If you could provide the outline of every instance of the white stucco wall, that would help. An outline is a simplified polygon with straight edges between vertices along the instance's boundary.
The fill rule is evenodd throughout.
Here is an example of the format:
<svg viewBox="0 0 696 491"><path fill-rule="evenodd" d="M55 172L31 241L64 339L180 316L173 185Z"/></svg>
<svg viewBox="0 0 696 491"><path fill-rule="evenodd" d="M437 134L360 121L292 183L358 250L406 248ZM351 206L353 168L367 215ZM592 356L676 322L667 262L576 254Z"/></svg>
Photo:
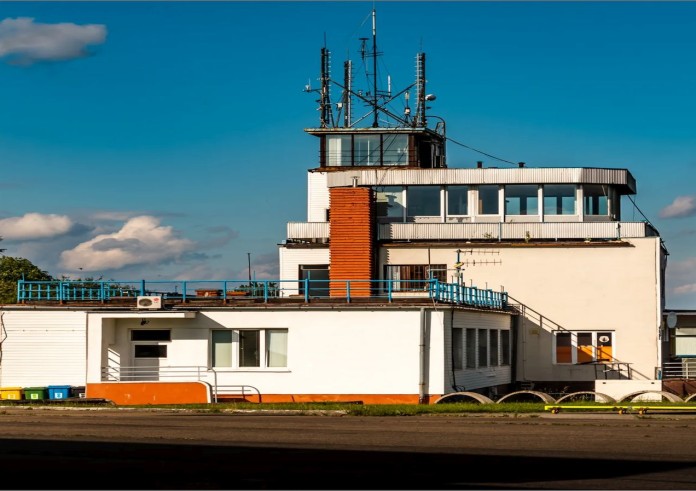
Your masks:
<svg viewBox="0 0 696 491"><path fill-rule="evenodd" d="M467 285L506 291L515 299L568 330L614 331L614 357L632 365L634 378L654 380L655 367L660 365L659 347L660 299L659 238L626 239L627 247L549 247L537 246L472 248L472 253L462 252L459 259L465 263L463 275ZM594 367L552 364L552 329L557 328L553 322L527 322L520 331L518 375L519 380L594 380ZM452 268L456 261L456 248L419 248L392 247L380 250L380 264L429 264L445 263Z"/></svg>

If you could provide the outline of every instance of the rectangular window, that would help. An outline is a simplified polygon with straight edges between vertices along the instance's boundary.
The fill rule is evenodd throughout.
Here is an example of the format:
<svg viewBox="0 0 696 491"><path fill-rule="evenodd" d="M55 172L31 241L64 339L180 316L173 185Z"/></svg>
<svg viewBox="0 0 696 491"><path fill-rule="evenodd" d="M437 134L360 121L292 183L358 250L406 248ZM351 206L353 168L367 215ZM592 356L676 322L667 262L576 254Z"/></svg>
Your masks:
<svg viewBox="0 0 696 491"><path fill-rule="evenodd" d="M501 340L502 356L501 365L510 365L511 361L510 336L510 330L501 330L500 332Z"/></svg>
<svg viewBox="0 0 696 491"><path fill-rule="evenodd" d="M585 363L589 363L594 360L593 333L586 332L582 332L576 334L577 343L576 341L576 363L580 364Z"/></svg>
<svg viewBox="0 0 696 491"><path fill-rule="evenodd" d="M505 215L538 215L538 185L507 185L505 188Z"/></svg>
<svg viewBox="0 0 696 491"><path fill-rule="evenodd" d="M131 332L131 341L171 341L171 329L132 329Z"/></svg>
<svg viewBox="0 0 696 491"><path fill-rule="evenodd" d="M329 265L299 265L299 277L301 281L299 283L299 294L304 295L306 284L308 287L308 294L312 297L329 297Z"/></svg>
<svg viewBox="0 0 696 491"><path fill-rule="evenodd" d="M446 264L436 264L434 265L385 265L385 278L391 281L391 287L392 291L407 291L424 290L427 285L426 280L437 279L442 282L446 281Z"/></svg>
<svg viewBox="0 0 696 491"><path fill-rule="evenodd" d="M602 185L589 185L587 184L583 186L584 206L584 214L596 216L609 214L608 209L608 186Z"/></svg>
<svg viewBox="0 0 696 491"><path fill-rule="evenodd" d="M554 336L554 345L556 363L563 364L577 364L612 361L613 357L613 332L607 331L596 332L590 331L557 331Z"/></svg>
<svg viewBox="0 0 696 491"><path fill-rule="evenodd" d="M543 191L544 215L572 215L576 213L575 202L576 204L576 189L575 185L543 185Z"/></svg>
<svg viewBox="0 0 696 491"><path fill-rule="evenodd" d="M478 367L488 367L488 330L484 329L478 329Z"/></svg>
<svg viewBox="0 0 696 491"><path fill-rule="evenodd" d="M489 330L490 339L489 360L489 366L495 367L499 365L499 353L498 349L499 343L499 330Z"/></svg>
<svg viewBox="0 0 696 491"><path fill-rule="evenodd" d="M572 363L572 353L571 334L568 332L558 332L555 337L556 345L556 363L562 364L568 363Z"/></svg>
<svg viewBox="0 0 696 491"><path fill-rule="evenodd" d="M232 330L214 330L212 333L212 367L232 367Z"/></svg>
<svg viewBox="0 0 696 491"><path fill-rule="evenodd" d="M134 345L134 358L167 358L167 345L156 345Z"/></svg>
<svg viewBox="0 0 696 491"><path fill-rule="evenodd" d="M455 370L459 370L463 368L463 360L464 356L463 349L463 328L452 328L452 351L453 367Z"/></svg>
<svg viewBox="0 0 696 491"><path fill-rule="evenodd" d="M380 135L354 135L353 148L354 166L374 166L381 165L381 139Z"/></svg>
<svg viewBox="0 0 696 491"><path fill-rule="evenodd" d="M483 215L494 215L499 214L499 200L498 202L499 188L497 185L482 185L478 187L478 214Z"/></svg>
<svg viewBox="0 0 696 491"><path fill-rule="evenodd" d="M466 368L476 368L476 329L466 328Z"/></svg>
<svg viewBox="0 0 696 491"><path fill-rule="evenodd" d="M328 166L352 166L352 135L326 135L327 157L326 161Z"/></svg>
<svg viewBox="0 0 696 491"><path fill-rule="evenodd" d="M411 186L407 188L407 195L406 199L407 207L407 216L411 217L418 216L441 216L440 195L440 186Z"/></svg>
<svg viewBox="0 0 696 491"><path fill-rule="evenodd" d="M384 150L382 155L383 165L408 165L408 135L402 134L384 134L382 137Z"/></svg>
<svg viewBox="0 0 696 491"><path fill-rule="evenodd" d="M447 215L468 215L468 196L469 186L449 186L447 189Z"/></svg>
<svg viewBox="0 0 696 491"><path fill-rule="evenodd" d="M287 340L288 334L287 330L281 329L270 329L266 331L266 367L287 367Z"/></svg>
<svg viewBox="0 0 696 491"><path fill-rule="evenodd" d="M213 368L238 368L287 367L287 351L288 329L221 329L211 331L211 364Z"/></svg>
<svg viewBox="0 0 696 491"><path fill-rule="evenodd" d="M239 351L239 367L260 367L260 330L239 330L239 343L238 347Z"/></svg>
<svg viewBox="0 0 696 491"><path fill-rule="evenodd" d="M397 186L384 186L375 188L376 216L379 217L385 217L397 219L403 221L405 217L404 194L403 187Z"/></svg>
<svg viewBox="0 0 696 491"><path fill-rule="evenodd" d="M603 361L607 362L613 360L612 338L613 340L612 332L598 332L596 338L597 336L597 361Z"/></svg>

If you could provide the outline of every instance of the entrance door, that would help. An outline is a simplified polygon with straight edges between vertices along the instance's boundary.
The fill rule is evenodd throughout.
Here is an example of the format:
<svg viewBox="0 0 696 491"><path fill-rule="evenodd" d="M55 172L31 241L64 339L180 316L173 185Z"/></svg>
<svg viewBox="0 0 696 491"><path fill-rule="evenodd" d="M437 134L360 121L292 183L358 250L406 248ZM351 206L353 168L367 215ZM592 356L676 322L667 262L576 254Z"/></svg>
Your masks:
<svg viewBox="0 0 696 491"><path fill-rule="evenodd" d="M162 364L161 360L167 358L167 345L161 344L133 344L133 362L134 368L131 377L132 381L151 381L160 379L160 367Z"/></svg>
<svg viewBox="0 0 696 491"><path fill-rule="evenodd" d="M328 297L330 292L329 283L329 265L300 265L300 277L301 281L299 287L299 293L304 295L305 291L305 280L309 280L308 296L313 297Z"/></svg>

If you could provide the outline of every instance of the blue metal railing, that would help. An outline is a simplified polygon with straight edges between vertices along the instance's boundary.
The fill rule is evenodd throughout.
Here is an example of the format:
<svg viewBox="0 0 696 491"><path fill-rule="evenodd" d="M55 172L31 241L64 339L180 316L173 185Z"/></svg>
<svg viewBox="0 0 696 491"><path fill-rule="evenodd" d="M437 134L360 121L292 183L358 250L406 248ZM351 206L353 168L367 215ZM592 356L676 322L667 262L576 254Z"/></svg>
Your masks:
<svg viewBox="0 0 696 491"><path fill-rule="evenodd" d="M62 302L92 301L107 302L111 300L158 294L165 299L185 301L195 298L206 297L210 299L228 300L240 297L268 302L272 298L301 298L308 303L311 299L332 298L343 298L348 304L358 298L384 298L390 303L399 298L426 298L438 302L502 309L507 307L508 293L450 283L441 282L437 279L421 280L313 280L307 279L301 280L258 280L250 283L244 280L197 280L175 281L166 280L106 281L36 281L18 280L17 302L55 301Z"/></svg>

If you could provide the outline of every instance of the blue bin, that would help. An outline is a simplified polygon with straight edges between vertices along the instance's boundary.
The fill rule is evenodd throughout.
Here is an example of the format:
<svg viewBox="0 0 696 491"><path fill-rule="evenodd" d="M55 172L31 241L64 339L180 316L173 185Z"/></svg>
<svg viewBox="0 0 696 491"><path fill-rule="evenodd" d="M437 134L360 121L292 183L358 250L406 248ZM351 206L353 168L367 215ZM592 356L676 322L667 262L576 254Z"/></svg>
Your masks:
<svg viewBox="0 0 696 491"><path fill-rule="evenodd" d="M50 385L46 388L48 389L49 399L67 399L70 395L70 390L71 386L66 386Z"/></svg>

